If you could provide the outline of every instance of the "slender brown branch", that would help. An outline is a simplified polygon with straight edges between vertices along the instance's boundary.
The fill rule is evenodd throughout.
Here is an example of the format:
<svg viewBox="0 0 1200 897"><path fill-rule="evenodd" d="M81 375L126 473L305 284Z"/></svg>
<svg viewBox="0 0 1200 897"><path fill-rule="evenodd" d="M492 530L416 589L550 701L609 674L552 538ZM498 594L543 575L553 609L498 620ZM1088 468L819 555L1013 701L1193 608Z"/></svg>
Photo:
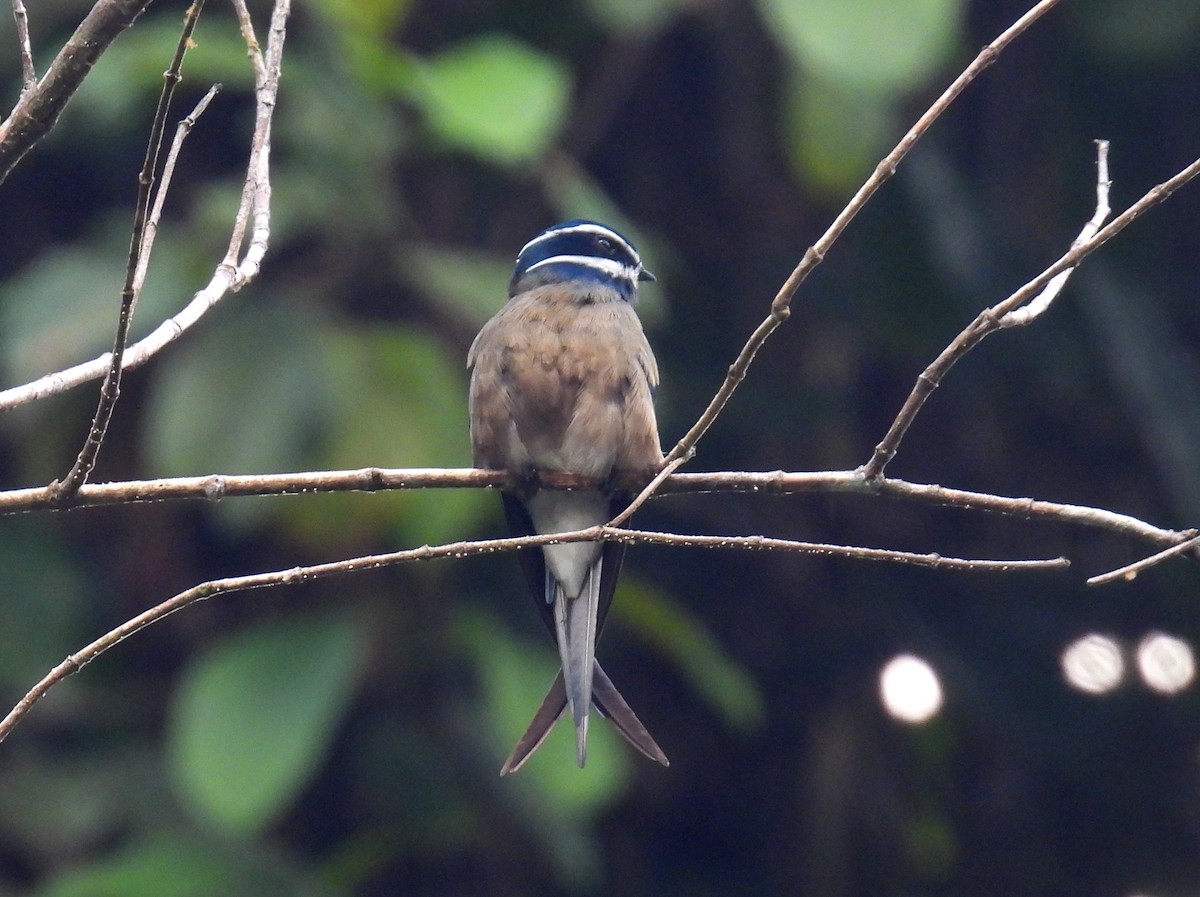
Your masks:
<svg viewBox="0 0 1200 897"><path fill-rule="evenodd" d="M662 482L657 494L729 492L756 494L852 494L874 496L1084 527L1110 532L1159 547L1172 546L1190 537L1190 532L1161 528L1134 517L1099 508L971 491L886 477L869 481L860 470L804 472L728 472L672 474ZM88 507L176 500L216 501L233 497L442 488L501 488L513 485L506 472L474 469L367 469L260 475L219 475L84 485L67 506ZM0 516L55 508L46 486L0 492ZM539 478L539 488L562 489L595 488L595 481L571 475L543 473ZM642 481L616 484L631 491L641 488Z"/></svg>
<svg viewBox="0 0 1200 897"><path fill-rule="evenodd" d="M1169 559L1195 549L1200 545L1200 533L1195 530L1190 530L1183 534L1188 537L1183 541L1170 547L1138 561L1100 575L1090 577L1085 583L1090 586L1105 585L1119 580L1132 581L1144 570L1160 564Z"/></svg>
<svg viewBox="0 0 1200 897"><path fill-rule="evenodd" d="M659 490L664 482L692 457L690 453L667 462L649 483L645 485L625 509L609 522L611 526L619 526L626 521Z"/></svg>
<svg viewBox="0 0 1200 897"><path fill-rule="evenodd" d="M599 526L568 533L454 543L353 558L334 562L209 581L193 587L128 620L62 661L28 691L0 723L0 742L23 719L41 697L58 684L131 635L196 602L234 592L308 582L333 576L378 569L402 563L444 558L459 558L571 541L617 540L630 544L652 543L721 549L772 550L898 563L940 569L1004 572L1062 570L1070 564L1064 557L1041 560L970 560L906 552L764 538L757 536L688 536Z"/></svg>
<svg viewBox="0 0 1200 897"><path fill-rule="evenodd" d="M34 89L23 91L12 113L0 125L0 184L29 150L54 127L66 105L82 83L94 64L117 36L134 22L153 0L98 0L53 61L46 74Z"/></svg>
<svg viewBox="0 0 1200 897"><path fill-rule="evenodd" d="M1027 323L1034 318L1008 318L1009 314L1032 300L1056 278L1077 266L1147 211L1165 200L1179 188L1200 175L1199 158L1171 178L1153 187L1122 213L1088 239L1075 245L1053 264L1001 302L983 311L953 340L921 374L897 416L862 471L869 480L879 477L898 450L901 441L930 394L934 391L950 368L987 336L1008 325L1003 322Z"/></svg>
<svg viewBox="0 0 1200 897"><path fill-rule="evenodd" d="M22 75L23 85L21 93L21 98L25 96L36 88L37 84L36 71L34 64L28 26L28 16L22 0L12 0L12 5L22 66Z"/></svg>
<svg viewBox="0 0 1200 897"><path fill-rule="evenodd" d="M1043 559L994 560L952 558L933 553L917 553L895 550L789 540L759 536L686 535L638 530L629 530L605 526L570 534L572 541L584 541L586 536L602 536L609 541L616 541L631 545L642 544L656 544L674 547L693 547L722 550L777 551L862 560L880 561L934 569L980 572L1000 572L1066 570L1071 565L1066 557ZM552 541L568 541L560 536L551 536Z"/></svg>
<svg viewBox="0 0 1200 897"><path fill-rule="evenodd" d="M801 284L820 263L849 224L875 193L894 173L906 154L962 92L1008 45L1057 4L1060 0L1041 0L982 50L977 56L922 115L887 156L877 165L874 171L818 241L811 246L780 289L772 302L770 315L756 328L729 369L726 378L703 413L667 456L668 462L693 452L698 442L715 421L745 376L758 351L779 325L788 318L792 301Z"/></svg>
<svg viewBox="0 0 1200 897"><path fill-rule="evenodd" d="M161 150L169 106L176 87L182 79L181 70L184 57L192 44L192 36L205 0L193 0L187 11L175 54L164 76L164 85L152 124L143 166L139 176L134 218L114 345L100 393L97 408L83 446L70 470L62 479L51 482L49 489L56 502L61 503L78 491L93 470L119 397L123 357L137 297L138 272L145 243L145 229L150 210L159 154Z"/></svg>

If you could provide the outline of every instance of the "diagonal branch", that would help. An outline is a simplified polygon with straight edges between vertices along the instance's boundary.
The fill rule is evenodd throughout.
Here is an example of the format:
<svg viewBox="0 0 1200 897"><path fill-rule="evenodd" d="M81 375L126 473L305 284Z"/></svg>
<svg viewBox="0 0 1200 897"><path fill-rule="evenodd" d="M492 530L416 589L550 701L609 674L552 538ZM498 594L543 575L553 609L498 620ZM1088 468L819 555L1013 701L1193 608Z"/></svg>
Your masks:
<svg viewBox="0 0 1200 897"><path fill-rule="evenodd" d="M1193 530L1185 534L1190 537L1179 543L1138 561L1100 575L1090 577L1085 584L1090 586L1105 585L1121 580L1130 582L1137 577L1142 571L1158 565L1169 559L1196 549L1200 544L1200 534Z"/></svg>
<svg viewBox="0 0 1200 897"><path fill-rule="evenodd" d="M1097 167L1096 206L1092 218L1087 222L1071 245L1072 250L1077 248L1094 237L1111 214L1109 199L1111 185L1108 163L1109 140L1096 140L1097 152ZM1025 326L1047 311L1061 292L1075 269L1069 268L1055 275L1038 294L1025 304L1004 314L998 322L1001 327Z"/></svg>
<svg viewBox="0 0 1200 897"><path fill-rule="evenodd" d="M729 369L727 377L699 419L668 454L667 460L672 461L694 451L696 445L715 421L745 376L758 351L775 330L789 317L791 303L800 285L820 263L846 228L876 192L895 172L899 164L915 144L963 91L1008 45L1057 4L1060 0L1042 0L980 51L972 62L946 89L909 130L891 152L884 158L819 240L811 246L780 289L772 302L770 315L757 327Z"/></svg>
<svg viewBox="0 0 1200 897"><path fill-rule="evenodd" d="M1051 284L1078 265L1147 211L1165 200L1181 187L1200 175L1200 158L1166 181L1155 186L1108 224L1083 241L1078 241L1057 261L1001 302L983 311L955 338L921 374L897 416L862 471L869 480L879 477L898 450L900 443L919 411L950 368L987 336L1012 324L1030 323L1035 316L1009 317L1031 301ZM1101 179L1107 181L1106 171L1101 171ZM1101 204L1106 204L1107 188L1104 194Z"/></svg>
<svg viewBox="0 0 1200 897"><path fill-rule="evenodd" d="M63 110L95 63L116 37L131 24L153 0L98 0L53 61L47 73L33 89L23 90L17 104L7 119L0 123L0 184L4 181L27 152L54 127Z"/></svg>

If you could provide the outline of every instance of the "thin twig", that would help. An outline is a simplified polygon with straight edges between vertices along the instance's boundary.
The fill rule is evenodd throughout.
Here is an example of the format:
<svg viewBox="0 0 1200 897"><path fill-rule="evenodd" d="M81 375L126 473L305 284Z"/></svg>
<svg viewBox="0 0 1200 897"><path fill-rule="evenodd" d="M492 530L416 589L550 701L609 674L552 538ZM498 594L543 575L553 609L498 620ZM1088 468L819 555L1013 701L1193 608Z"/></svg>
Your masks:
<svg viewBox="0 0 1200 897"><path fill-rule="evenodd" d="M1072 243L1070 248L1076 248L1093 238L1111 213L1109 198L1111 183L1108 164L1109 140L1096 140L1097 152L1097 170L1096 207L1092 218L1085 224L1080 233ZM1076 268L1069 268L1054 276L1040 292L1026 304L1003 315L998 322L1001 328L1027 325L1048 310Z"/></svg>
<svg viewBox="0 0 1200 897"><path fill-rule="evenodd" d="M184 141L196 123L216 95L222 88L222 84L214 84L195 106L190 114L180 121L160 176L160 188L155 192L154 203L144 230L142 248L134 278L134 306L140 295L148 269L149 260L161 217L170 183L173 177L175 166Z"/></svg>
<svg viewBox="0 0 1200 897"><path fill-rule="evenodd" d="M693 457L691 452L667 462L648 484L641 490L625 509L608 523L612 526L619 526L625 522L657 492L665 481L680 467Z"/></svg>
<svg viewBox="0 0 1200 897"><path fill-rule="evenodd" d="M266 80L266 68L261 48L256 37L252 19L244 0L231 0L243 39L247 46L247 54L254 67L256 84L263 84Z"/></svg>
<svg viewBox="0 0 1200 897"><path fill-rule="evenodd" d="M21 59L23 85L21 93L21 99L37 88L37 80L30 41L27 12L21 0L12 0L12 4Z"/></svg>
<svg viewBox="0 0 1200 897"><path fill-rule="evenodd" d="M98 0L52 62L46 74L33 90L24 90L9 117L0 124L0 183L2 183L28 151L55 126L62 112L98 59L118 35L131 25L152 0Z"/></svg>
<svg viewBox="0 0 1200 897"><path fill-rule="evenodd" d="M109 365L101 389L96 412L83 446L74 464L64 477L51 483L49 488L56 501L60 503L78 491L93 470L119 397L123 356L138 294L137 274L145 245L145 227L149 216L156 170L170 104L176 87L182 79L181 71L183 60L192 43L192 36L205 0L193 0L185 15L184 23L174 57L164 76L164 85L152 124L143 166L138 178L138 189L124 285L122 292L118 323Z"/></svg>
<svg viewBox="0 0 1200 897"><path fill-rule="evenodd" d="M1105 585L1119 580L1131 581L1137 577L1143 570L1148 569L1176 556L1197 548L1200 544L1200 533L1192 529L1186 534L1190 536L1186 540L1148 557L1109 572L1091 577L1085 581L1088 586Z"/></svg>
<svg viewBox="0 0 1200 897"><path fill-rule="evenodd" d="M451 557L459 558L572 541L616 540L631 544L652 543L711 548L785 551L898 563L938 569L1004 572L1062 570L1070 564L1065 558L1030 560L970 560L904 552L774 539L728 536L683 536L675 534L629 530L601 526L568 533L491 540L458 542L434 547L425 547L205 582L180 593L120 625L62 661L28 691L0 723L1 742L49 690L128 637L192 603L233 592L308 582L337 575L380 569L402 563Z"/></svg>
<svg viewBox="0 0 1200 897"><path fill-rule="evenodd" d="M986 337L1000 329L1006 316L1028 303L1057 277L1075 267L1150 209L1164 201L1178 189L1200 175L1199 158L1171 178L1151 188L1137 201L1088 239L1075 245L1055 262L1004 300L980 313L938 356L921 374L887 433L875 449L871 458L861 469L868 479L879 477L898 450L899 445L918 412L945 375L962 357Z"/></svg>
<svg viewBox="0 0 1200 897"><path fill-rule="evenodd" d="M258 221L263 218L267 222L258 262L265 255L269 234L269 160L270 132L279 76L279 61L284 39L283 27L289 12L289 3L277 2L274 8L268 50L272 63L270 69L258 42L249 12L243 0L231 0L255 75L257 105L254 136L241 198L235 218L235 224L223 264L238 272L242 245L251 213L256 218L255 233L259 233ZM229 288L236 291L257 273L257 261L254 269L238 274ZM267 202L261 202L260 185L267 185ZM259 254L253 241L251 250Z"/></svg>
<svg viewBox="0 0 1200 897"><path fill-rule="evenodd" d="M251 27L249 34L250 59L256 60L256 105L255 128L243 190L225 257L215 270L208 284L198 291L180 312L165 320L148 335L125 350L122 370L130 370L143 364L187 331L231 292L236 292L255 278L267 251L270 234L270 193L269 166L271 121L275 109L290 0L277 0L273 12L266 61L262 61ZM44 399L105 375L111 364L111 353L99 357L0 392L0 412ZM240 253L247 229L252 226L251 244L242 259Z"/></svg>

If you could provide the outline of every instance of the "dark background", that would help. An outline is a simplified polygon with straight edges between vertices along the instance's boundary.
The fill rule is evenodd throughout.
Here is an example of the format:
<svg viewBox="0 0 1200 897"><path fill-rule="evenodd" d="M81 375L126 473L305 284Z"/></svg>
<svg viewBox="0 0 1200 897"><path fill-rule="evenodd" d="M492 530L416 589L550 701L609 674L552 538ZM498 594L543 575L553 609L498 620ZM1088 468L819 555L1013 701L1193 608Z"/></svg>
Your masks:
<svg viewBox="0 0 1200 897"><path fill-rule="evenodd" d="M0 748L0 894L848 894L1190 894L1200 885L1197 688L1154 694L1132 670L1134 646L1156 630L1190 641L1200 636L1196 567L1178 560L1125 584L1089 590L1083 579L1140 557L1148 547L1097 531L863 498L724 496L665 497L640 515L640 525L685 533L759 534L975 557L1071 557L1067 573L957 574L813 557L635 548L600 656L673 762L665 771L633 755L598 723L587 770L578 771L561 732L515 777L496 774L552 677L555 661L511 557L443 561L206 601L128 640L49 695ZM660 281L644 290L642 313L662 371L659 422L668 447L692 424L790 270L895 140L965 64L1026 8L1008 0L429 2L313 0L294 9L275 129L272 242L261 277L128 379L94 480L377 466L466 466L465 349L500 302L516 250L543 226L568 217L598 217L631 234ZM1095 137L1112 140L1113 206L1120 209L1200 155L1199 8L1190 0L1063 2L989 68L924 139L809 280L689 470L847 469L865 462L921 370L982 307L997 302L1063 253L1093 209ZM1104 507L1177 528L1194 525L1200 495L1196 187L1188 187L1090 260L1038 324L988 340L953 371L916 422L890 472L913 480ZM8 706L63 656L144 609L207 579L503 532L494 494L442 490L417 494L238 499L20 515L0 520L0 695ZM111 341L144 139L185 4L162 0L103 57L57 127L0 187L0 386L14 385L100 353ZM173 121L216 80L226 85L185 146L135 327L143 335L201 288L224 253L254 112L247 63L229 9L211 0L199 25ZM97 390L89 385L0 418L0 488L42 484L67 469L85 433ZM893 721L877 699L880 668L899 652L917 653L937 670L946 696L942 712L921 727ZM1063 680L1063 649L1091 632L1122 645L1130 671L1115 690L1089 696ZM28 3L39 71L88 9L86 2ZM0 36L3 105L16 102L20 73L10 24ZM252 7L265 43L268 8Z"/></svg>

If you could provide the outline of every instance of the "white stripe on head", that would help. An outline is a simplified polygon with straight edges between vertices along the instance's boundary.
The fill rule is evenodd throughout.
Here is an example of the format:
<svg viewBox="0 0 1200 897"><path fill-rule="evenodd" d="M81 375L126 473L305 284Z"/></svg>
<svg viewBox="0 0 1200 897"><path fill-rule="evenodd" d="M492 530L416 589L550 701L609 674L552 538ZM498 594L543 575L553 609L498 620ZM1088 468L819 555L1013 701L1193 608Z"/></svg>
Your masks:
<svg viewBox="0 0 1200 897"><path fill-rule="evenodd" d="M591 234L604 237L628 249L635 258L640 257L628 240L606 226L590 222L584 222L564 227L556 227L543 232L532 239L524 245L518 254L518 258L533 246L542 241L564 235L581 234Z"/></svg>
<svg viewBox="0 0 1200 897"><path fill-rule="evenodd" d="M591 256L573 255L557 255L538 262L528 268L525 274L544 266L563 263L577 265L600 271L614 278L628 280L637 283L639 268L610 259Z"/></svg>

